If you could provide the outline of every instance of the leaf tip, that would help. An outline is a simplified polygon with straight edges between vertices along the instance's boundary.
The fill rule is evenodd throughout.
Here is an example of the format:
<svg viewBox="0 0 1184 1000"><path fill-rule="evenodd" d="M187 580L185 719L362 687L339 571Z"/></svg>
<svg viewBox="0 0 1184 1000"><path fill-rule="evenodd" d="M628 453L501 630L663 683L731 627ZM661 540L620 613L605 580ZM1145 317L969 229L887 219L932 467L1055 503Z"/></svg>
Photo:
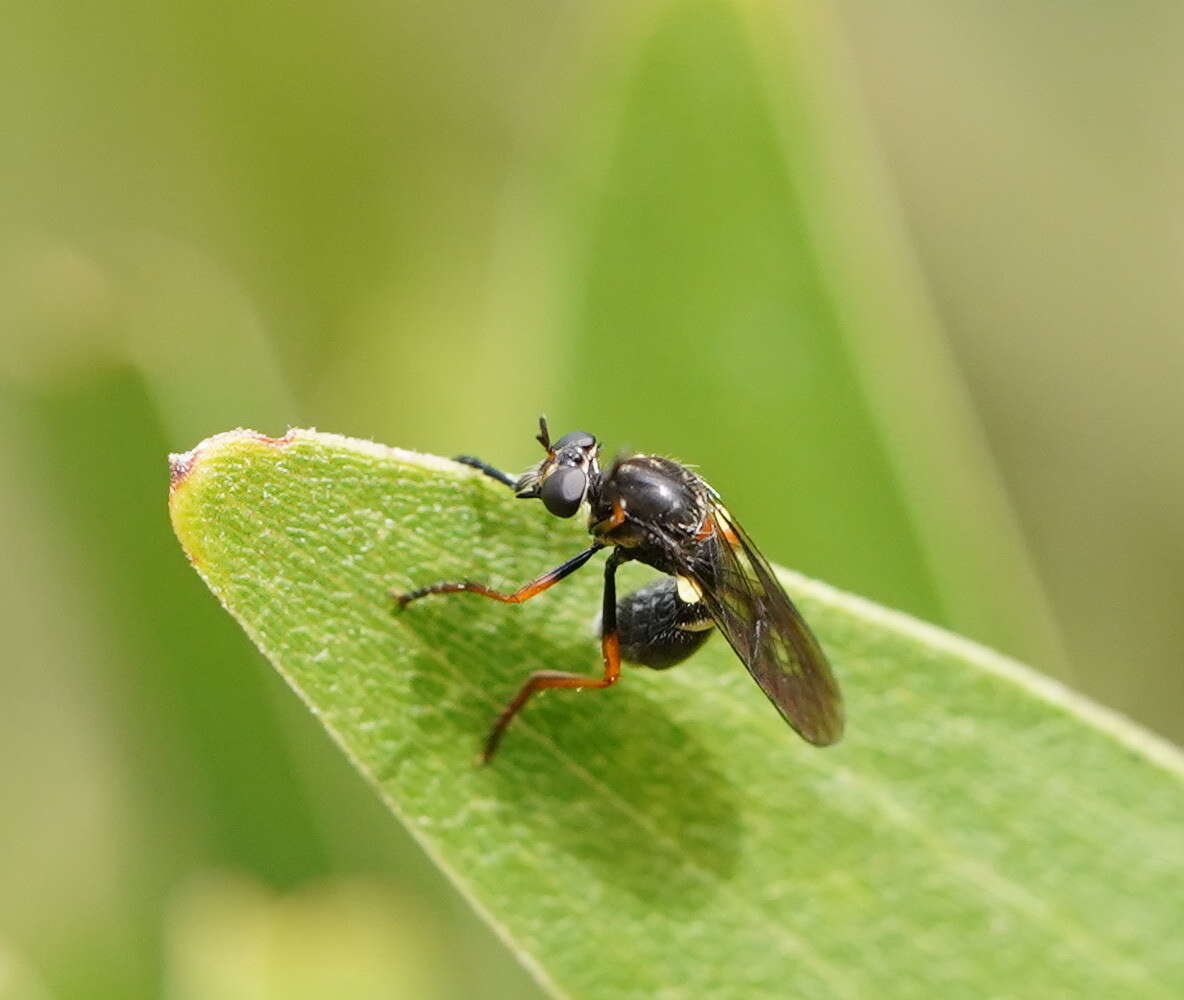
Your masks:
<svg viewBox="0 0 1184 1000"><path fill-rule="evenodd" d="M303 434L313 433L291 428L281 437L272 437L251 429L239 428L230 431L219 433L205 439L188 451L169 454L169 490L168 497L170 516L177 536L188 559L195 567L199 567L202 561L197 552L197 540L187 528L193 502L191 485L211 457L231 451L241 445L280 447L290 444Z"/></svg>
<svg viewBox="0 0 1184 1000"><path fill-rule="evenodd" d="M169 483L169 493L171 497L183 483L190 471L198 454L200 446L183 453L170 453L168 457L170 478Z"/></svg>
<svg viewBox="0 0 1184 1000"><path fill-rule="evenodd" d="M171 497L182 487L202 458L209 452L219 450L231 445L248 442L280 447L290 444L303 432L291 427L282 437L272 437L247 428L238 428L233 430L219 433L205 439L188 451L169 454L170 483L169 492Z"/></svg>

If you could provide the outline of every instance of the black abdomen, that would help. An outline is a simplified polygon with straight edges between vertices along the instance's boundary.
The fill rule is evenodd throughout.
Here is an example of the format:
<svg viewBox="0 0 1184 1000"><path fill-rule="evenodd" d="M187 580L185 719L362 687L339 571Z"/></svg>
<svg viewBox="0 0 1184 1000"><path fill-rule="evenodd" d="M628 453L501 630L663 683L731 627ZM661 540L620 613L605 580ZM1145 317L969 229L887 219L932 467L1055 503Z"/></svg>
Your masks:
<svg viewBox="0 0 1184 1000"><path fill-rule="evenodd" d="M626 661L656 669L665 669L677 665L698 649L712 632L713 624L702 605L686 603L679 598L676 580L671 577L664 577L622 598L616 606L622 658Z"/></svg>

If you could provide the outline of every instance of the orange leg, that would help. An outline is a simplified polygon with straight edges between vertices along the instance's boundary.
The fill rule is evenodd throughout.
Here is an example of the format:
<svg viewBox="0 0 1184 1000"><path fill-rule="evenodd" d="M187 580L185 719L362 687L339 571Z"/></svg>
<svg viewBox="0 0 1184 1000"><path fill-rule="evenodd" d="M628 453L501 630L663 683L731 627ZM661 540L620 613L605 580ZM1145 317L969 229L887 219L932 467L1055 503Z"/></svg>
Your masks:
<svg viewBox="0 0 1184 1000"><path fill-rule="evenodd" d="M498 592L482 584L470 581L440 582L405 593L391 593L396 605L401 609L414 600L433 594L471 592L505 603L523 603L546 590L583 566L602 546L593 545L568 561L511 593Z"/></svg>
<svg viewBox="0 0 1184 1000"><path fill-rule="evenodd" d="M606 563L602 617L602 648L604 671L601 678L550 670L532 673L496 720L487 737L480 760L487 764L496 751L508 725L535 693L552 688L582 689L587 688L606 688L616 683L620 675L620 649L616 618L615 571L621 560L618 558L619 550L615 550Z"/></svg>

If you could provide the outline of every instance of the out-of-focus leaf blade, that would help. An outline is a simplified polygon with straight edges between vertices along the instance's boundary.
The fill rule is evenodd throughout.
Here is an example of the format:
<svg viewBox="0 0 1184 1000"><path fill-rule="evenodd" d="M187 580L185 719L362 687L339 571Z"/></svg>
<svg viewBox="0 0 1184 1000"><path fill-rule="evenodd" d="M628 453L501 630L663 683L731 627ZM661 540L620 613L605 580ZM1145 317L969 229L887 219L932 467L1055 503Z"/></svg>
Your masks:
<svg viewBox="0 0 1184 1000"><path fill-rule="evenodd" d="M1184 897L1184 764L1176 751L1021 667L954 636L788 573L784 578L830 654L847 697L848 735L838 747L819 752L794 739L723 643L715 639L687 665L663 674L633 669L614 690L542 697L516 721L492 767L476 768L474 756L492 717L528 671L544 667L596 671L599 651L590 633L601 576L591 567L531 604L513 608L466 596L427 600L393 616L386 590L464 576L515 586L574 553L585 543L579 523L558 522L477 473L438 459L302 430L275 440L242 430L213 438L174 460L171 510L175 529L193 565L388 803L543 982L572 997L1178 996L1184 987L1184 951L1178 943L1179 900Z"/></svg>

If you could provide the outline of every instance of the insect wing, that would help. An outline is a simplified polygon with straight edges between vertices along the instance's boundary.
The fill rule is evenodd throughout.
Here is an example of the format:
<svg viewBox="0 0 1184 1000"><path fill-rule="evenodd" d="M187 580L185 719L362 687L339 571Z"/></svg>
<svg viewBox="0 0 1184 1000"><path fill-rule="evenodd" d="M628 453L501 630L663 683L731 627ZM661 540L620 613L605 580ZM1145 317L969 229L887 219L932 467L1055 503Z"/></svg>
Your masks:
<svg viewBox="0 0 1184 1000"><path fill-rule="evenodd" d="M701 564L697 572L688 566L688 574L697 582L703 603L755 680L791 727L806 741L822 747L838 740L843 730L842 700L827 659L815 637L780 585L768 563L720 502L712 501L715 530L709 572Z"/></svg>

